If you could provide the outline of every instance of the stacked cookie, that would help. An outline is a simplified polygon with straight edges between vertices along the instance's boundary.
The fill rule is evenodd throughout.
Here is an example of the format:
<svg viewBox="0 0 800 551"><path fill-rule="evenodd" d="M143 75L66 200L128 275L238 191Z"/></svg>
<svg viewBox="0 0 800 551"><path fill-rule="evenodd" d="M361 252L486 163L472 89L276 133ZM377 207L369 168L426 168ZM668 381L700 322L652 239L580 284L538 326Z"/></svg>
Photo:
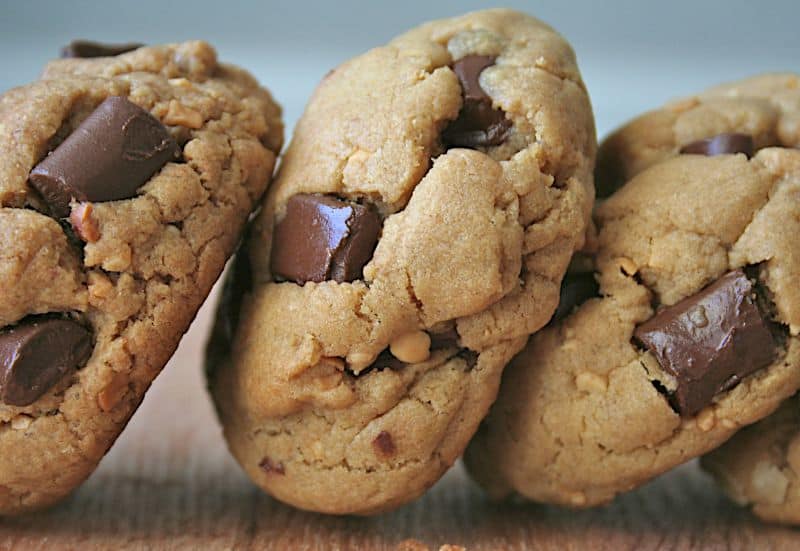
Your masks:
<svg viewBox="0 0 800 551"><path fill-rule="evenodd" d="M800 226L800 146L800 79L795 75L770 75L722 86L642 116L611 135L600 147L597 177L599 200L594 212L597 234L592 251L594 276L578 269L566 277L563 309L575 311L534 336L506 371L498 400L467 453L467 466L494 497L516 493L534 500L579 507L601 504L673 467L719 446L741 428L770 414L800 387L800 297L796 283L800 270L800 249L795 238ZM797 419L790 399L777 415L747 431L707 459L706 466L721 476L741 501L756 503L755 511L766 518L790 520L797 490L789 445L797 434ZM764 450L761 440L779 444Z"/></svg>
<svg viewBox="0 0 800 551"><path fill-rule="evenodd" d="M49 63L38 82L6 92L0 99L0 229L4 244L0 258L0 422L0 514L12 513L42 507L64 496L89 475L125 425L150 384L171 355L237 243L242 227L268 185L283 136L279 109L268 94L245 71L218 63L215 51L203 41L163 46L110 48L77 42L64 51L67 58Z"/></svg>

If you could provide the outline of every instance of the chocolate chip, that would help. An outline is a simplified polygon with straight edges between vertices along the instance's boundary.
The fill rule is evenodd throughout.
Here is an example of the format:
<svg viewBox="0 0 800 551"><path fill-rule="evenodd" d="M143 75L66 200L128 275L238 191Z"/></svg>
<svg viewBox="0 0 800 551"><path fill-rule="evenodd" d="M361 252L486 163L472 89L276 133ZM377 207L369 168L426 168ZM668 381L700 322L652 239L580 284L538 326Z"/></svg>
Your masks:
<svg viewBox="0 0 800 551"><path fill-rule="evenodd" d="M724 133L705 139L696 141L683 146L680 150L680 154L695 154L711 156L730 154L743 153L749 158L753 156L754 150L753 138L749 135L740 133Z"/></svg>
<svg viewBox="0 0 800 551"><path fill-rule="evenodd" d="M0 331L0 399L3 403L14 406L23 406L31 404L44 394L57 383L68 373L83 366L93 351L90 332L77 322L65 319L33 318L6 329Z"/></svg>
<svg viewBox="0 0 800 551"><path fill-rule="evenodd" d="M508 136L512 124L506 117L504 111L492 108L492 100L479 84L480 73L487 67L494 65L496 57L492 56L469 55L453 63L453 69L459 79L462 89L463 104L457 119L451 122L442 134L442 140L447 147L479 147L494 146L503 143Z"/></svg>
<svg viewBox="0 0 800 551"><path fill-rule="evenodd" d="M85 40L74 40L61 49L61 58L84 58L111 57L135 50L145 45L138 43L113 44L96 42Z"/></svg>
<svg viewBox="0 0 800 551"><path fill-rule="evenodd" d="M274 462L268 457L264 457L259 464L259 466L265 473L270 474L285 475L285 468L282 462Z"/></svg>
<svg viewBox="0 0 800 551"><path fill-rule="evenodd" d="M584 272L580 273L568 273L564 278L561 283L559 304L551 320L551 323L562 319L571 313L574 309L582 304L587 300L594 297L599 296L599 286L592 272Z"/></svg>
<svg viewBox="0 0 800 551"><path fill-rule="evenodd" d="M727 389L747 375L770 364L776 357L777 349L767 321L756 304L754 286L741 269L727 274L695 295L662 310L635 330L634 337L655 356L664 370L676 378L677 388L671 398L674 407L684 416L692 416L711 402L715 395Z"/></svg>
<svg viewBox="0 0 800 551"><path fill-rule="evenodd" d="M276 225L272 242L271 261L272 272L280 277L300 284L330 280L341 282L353 281L362 277L362 270L373 254L381 228L381 218L373 208L322 195L299 194L288 199L285 217Z"/></svg>
<svg viewBox="0 0 800 551"><path fill-rule="evenodd" d="M130 198L157 171L168 161L177 157L180 151L164 126L146 111L123 97L108 97L72 134L32 170L28 181L42 196L55 216L67 217L71 200L100 202Z"/></svg>
<svg viewBox="0 0 800 551"><path fill-rule="evenodd" d="M390 433L386 431L381 431L373 441L372 444L377 454L386 457L390 457L395 454L397 450Z"/></svg>

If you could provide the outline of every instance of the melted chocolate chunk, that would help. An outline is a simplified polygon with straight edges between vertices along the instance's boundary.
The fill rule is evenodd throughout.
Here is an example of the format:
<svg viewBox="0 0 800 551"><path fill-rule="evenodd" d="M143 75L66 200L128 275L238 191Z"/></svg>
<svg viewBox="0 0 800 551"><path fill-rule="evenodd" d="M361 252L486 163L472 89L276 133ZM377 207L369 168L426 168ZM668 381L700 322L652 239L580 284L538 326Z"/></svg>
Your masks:
<svg viewBox="0 0 800 551"><path fill-rule="evenodd" d="M83 58L112 57L135 50L144 46L144 44L138 43L129 43L117 44L103 43L85 40L74 40L61 49L61 58Z"/></svg>
<svg viewBox="0 0 800 551"><path fill-rule="evenodd" d="M560 292L560 298L558 306L551 320L551 323L558 321L570 314L574 309L582 304L588 299L599 296L599 286L592 272L583 272L579 273L568 273L562 281Z"/></svg>
<svg viewBox="0 0 800 551"><path fill-rule="evenodd" d="M481 87L479 83L480 73L486 68L495 64L496 56L469 55L453 63L453 69L459 80L462 88L463 104L457 119L449 124L442 134L443 143L449 147L464 147L473 148L499 145L505 141L512 125L502 110L493 108L491 99Z"/></svg>
<svg viewBox="0 0 800 551"><path fill-rule="evenodd" d="M747 375L771 364L776 357L777 348L769 327L769 323L761 313L756 303L754 286L741 269L727 274L695 295L662 310L635 330L634 338L652 353L665 371L675 377L678 387L670 398L674 406L682 416L692 416L709 404L715 395L730 388Z"/></svg>
<svg viewBox="0 0 800 551"><path fill-rule="evenodd" d="M348 282L362 278L362 268L372 256L381 230L381 218L373 208L340 200L331 196L299 194L288 199L285 217L276 225L273 237L271 257L272 272L277 276L300 284L330 280Z"/></svg>
<svg viewBox="0 0 800 551"><path fill-rule="evenodd" d="M30 183L42 196L55 216L64 217L69 216L71 200L98 202L126 199L134 196L139 188L166 163L179 155L180 150L164 126L146 111L123 97L108 97L72 134L32 170L29 177Z"/></svg>
<svg viewBox="0 0 800 551"><path fill-rule="evenodd" d="M683 146L680 151L681 154L696 154L708 156L743 153L749 158L754 154L754 145L752 137L750 135L739 133L724 133L705 139L696 141Z"/></svg>
<svg viewBox="0 0 800 551"><path fill-rule="evenodd" d="M92 349L92 340L90 332L77 322L64 319L32 318L0 332L0 400L7 405L24 406L31 404L44 394L69 373L83 366L91 355Z"/></svg>

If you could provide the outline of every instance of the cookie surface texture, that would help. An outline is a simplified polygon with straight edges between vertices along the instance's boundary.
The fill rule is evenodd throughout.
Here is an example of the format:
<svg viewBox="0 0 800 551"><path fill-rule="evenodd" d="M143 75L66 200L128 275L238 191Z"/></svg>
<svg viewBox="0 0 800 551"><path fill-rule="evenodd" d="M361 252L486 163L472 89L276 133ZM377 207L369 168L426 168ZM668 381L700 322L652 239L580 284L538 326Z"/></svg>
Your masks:
<svg viewBox="0 0 800 551"><path fill-rule="evenodd" d="M370 514L391 509L422 495L460 455L496 394L501 370L532 333L547 323L557 305L559 285L573 250L581 246L593 196L591 173L596 148L591 107L570 46L554 31L534 18L506 10L494 10L428 23L334 69L319 85L296 129L275 183L237 261L242 277L229 279L208 353L210 385L231 451L253 480L275 497L300 508L330 513Z"/></svg>
<svg viewBox="0 0 800 551"><path fill-rule="evenodd" d="M244 223L266 190L282 140L280 109L245 71L218 63L214 49L203 41L141 48L114 57L72 58L50 62L40 80L0 95L0 235L4 244L0 256L0 409L0 514L14 513L46 506L66 495L90 474L128 421L152 381L166 363L238 242Z"/></svg>

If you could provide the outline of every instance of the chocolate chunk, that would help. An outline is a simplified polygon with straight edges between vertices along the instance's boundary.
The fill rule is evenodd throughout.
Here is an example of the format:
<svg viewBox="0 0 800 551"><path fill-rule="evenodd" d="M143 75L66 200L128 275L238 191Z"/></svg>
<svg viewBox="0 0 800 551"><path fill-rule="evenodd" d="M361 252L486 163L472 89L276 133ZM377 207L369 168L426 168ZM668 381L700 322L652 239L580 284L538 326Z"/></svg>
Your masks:
<svg viewBox="0 0 800 551"><path fill-rule="evenodd" d="M395 454L397 450L390 433L386 431L381 431L375 438L372 443L377 455L387 458Z"/></svg>
<svg viewBox="0 0 800 551"><path fill-rule="evenodd" d="M709 404L715 395L727 389L747 375L772 363L778 351L768 324L756 304L754 286L741 269L727 274L695 295L662 310L635 330L634 337L655 356L664 370L676 378L677 388L671 398L674 407L684 416L692 416Z"/></svg>
<svg viewBox="0 0 800 551"><path fill-rule="evenodd" d="M705 139L696 141L683 146L680 150L680 154L696 154L710 156L729 154L744 153L748 158L752 157L754 150L753 138L749 135L740 133L724 133Z"/></svg>
<svg viewBox="0 0 800 551"><path fill-rule="evenodd" d="M157 171L166 163L179 155L180 150L163 125L146 111L123 97L108 97L72 134L32 170L28 181L42 196L55 216L64 217L68 215L71 200L99 202L130 198Z"/></svg>
<svg viewBox="0 0 800 551"><path fill-rule="evenodd" d="M322 195L299 194L288 199L285 217L276 225L272 242L271 261L272 272L279 277L301 284L309 281L318 282L329 280L347 282L362 278L362 270L373 254L381 228L381 218L373 208Z"/></svg>
<svg viewBox="0 0 800 551"><path fill-rule="evenodd" d="M61 49L61 58L84 58L111 57L135 50L145 45L138 43L113 44L96 42L85 40L74 40Z"/></svg>
<svg viewBox="0 0 800 551"><path fill-rule="evenodd" d="M565 317L571 313L573 309L582 304L587 300L593 297L599 296L599 286L592 272L584 272L580 273L568 273L564 278L561 283L559 304L550 322L555 322Z"/></svg>
<svg viewBox="0 0 800 551"><path fill-rule="evenodd" d="M83 366L92 352L92 339L88 330L74 320L38 318L22 322L17 325L0 331L0 399L3 403L14 406L23 406L31 404L44 394L70 372Z"/></svg>
<svg viewBox="0 0 800 551"><path fill-rule="evenodd" d="M486 68L495 64L496 56L469 55L453 63L453 69L459 80L462 88L463 104L457 119L449 124L442 134L443 143L449 147L465 147L472 148L482 146L494 146L503 143L507 137L512 126L502 110L493 108L491 99L481 87L479 83L480 73Z"/></svg>

